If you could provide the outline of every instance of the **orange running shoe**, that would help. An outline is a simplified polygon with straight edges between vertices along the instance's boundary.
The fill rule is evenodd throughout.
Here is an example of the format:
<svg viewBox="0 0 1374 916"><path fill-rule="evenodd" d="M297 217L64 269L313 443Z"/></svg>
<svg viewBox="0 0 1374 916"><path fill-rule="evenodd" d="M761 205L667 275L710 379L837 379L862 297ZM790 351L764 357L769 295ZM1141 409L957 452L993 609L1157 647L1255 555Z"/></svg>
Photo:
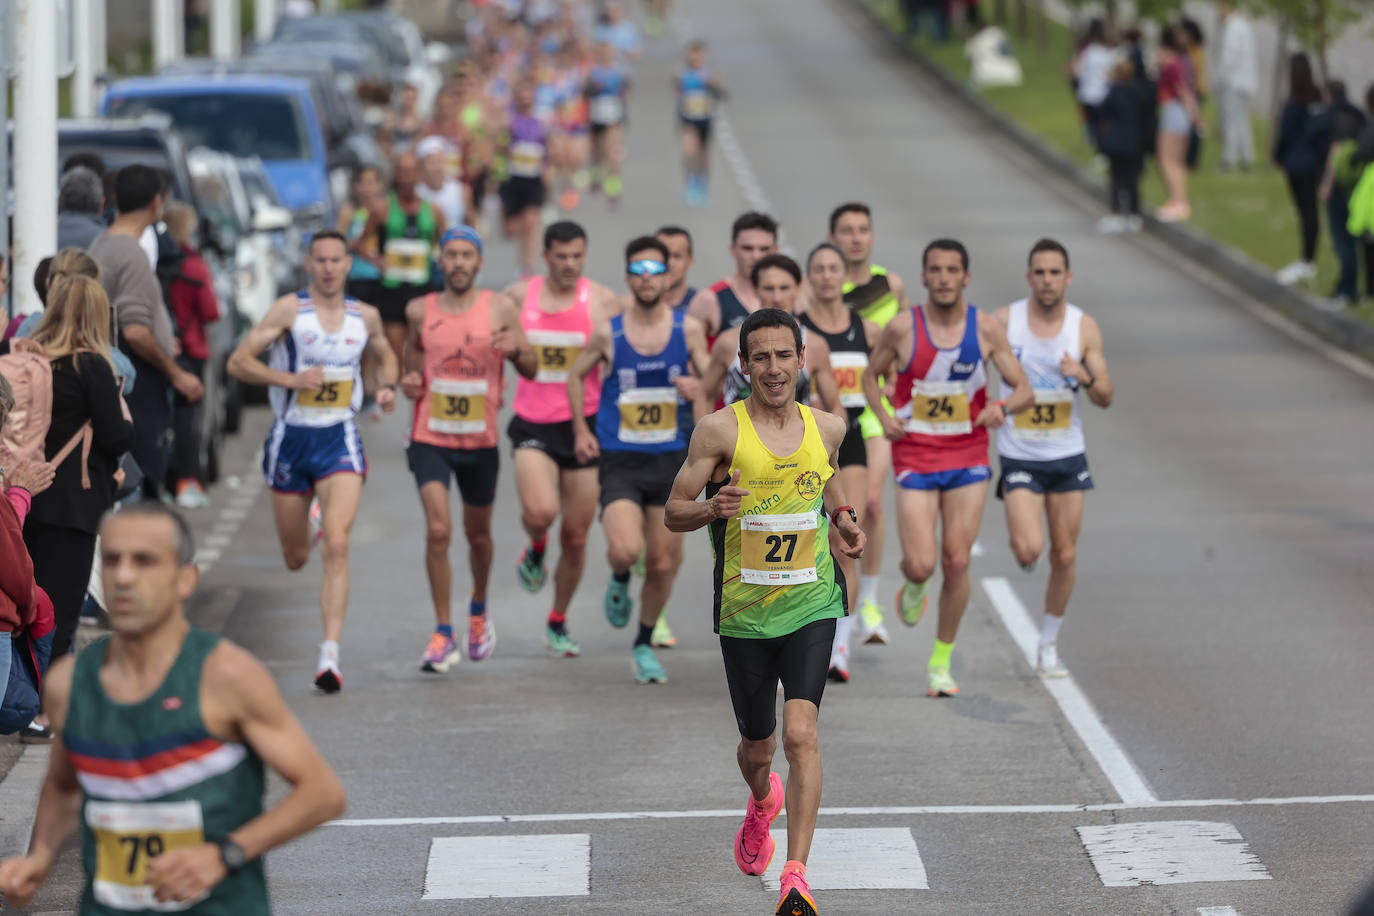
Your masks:
<svg viewBox="0 0 1374 916"><path fill-rule="evenodd" d="M775 916L818 916L818 910L805 875L805 865L799 861L789 860L784 866L781 877L780 897Z"/></svg>

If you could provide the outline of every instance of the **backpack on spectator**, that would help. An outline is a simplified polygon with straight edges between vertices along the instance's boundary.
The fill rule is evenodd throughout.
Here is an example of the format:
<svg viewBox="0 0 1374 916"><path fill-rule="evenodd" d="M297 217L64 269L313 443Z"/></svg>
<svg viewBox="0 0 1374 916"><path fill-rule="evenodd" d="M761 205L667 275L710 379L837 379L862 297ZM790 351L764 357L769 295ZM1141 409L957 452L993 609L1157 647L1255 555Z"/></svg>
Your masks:
<svg viewBox="0 0 1374 916"><path fill-rule="evenodd" d="M46 455L45 444L51 421L52 407L52 363L45 356L29 351L18 351L0 357L0 374L9 382L16 402L5 428L0 431L0 467L9 468L28 460L49 461L55 466L60 465L78 445L82 446L82 487L90 489L88 462L93 433L91 423L87 421L51 460Z"/></svg>

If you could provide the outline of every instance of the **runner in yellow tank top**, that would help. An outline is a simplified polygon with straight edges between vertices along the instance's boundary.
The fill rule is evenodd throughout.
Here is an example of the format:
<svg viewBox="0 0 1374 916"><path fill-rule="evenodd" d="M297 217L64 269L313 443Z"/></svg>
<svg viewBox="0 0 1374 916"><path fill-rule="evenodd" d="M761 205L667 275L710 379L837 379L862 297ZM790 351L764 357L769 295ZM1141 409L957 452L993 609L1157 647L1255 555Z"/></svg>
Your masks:
<svg viewBox="0 0 1374 916"><path fill-rule="evenodd" d="M818 912L804 873L820 801L821 767L816 727L837 618L845 616L844 591L827 537L832 524L846 556L861 558L865 542L836 474L837 451L847 428L841 417L812 411L794 400L796 380L806 360L800 328L790 315L778 309L761 309L747 316L740 328L741 364L752 385L749 398L706 416L694 429L686 460L675 481L664 514L670 531L693 531L709 525L715 560L715 614L732 702L741 736L737 759L751 792L744 821L735 838L735 862L745 874L763 875L775 851L768 827L790 797L787 861L782 872L778 913L812 915ZM789 765L788 786L773 772L776 691L780 680L785 694L783 734ZM704 488L712 495L704 503L697 500Z"/></svg>

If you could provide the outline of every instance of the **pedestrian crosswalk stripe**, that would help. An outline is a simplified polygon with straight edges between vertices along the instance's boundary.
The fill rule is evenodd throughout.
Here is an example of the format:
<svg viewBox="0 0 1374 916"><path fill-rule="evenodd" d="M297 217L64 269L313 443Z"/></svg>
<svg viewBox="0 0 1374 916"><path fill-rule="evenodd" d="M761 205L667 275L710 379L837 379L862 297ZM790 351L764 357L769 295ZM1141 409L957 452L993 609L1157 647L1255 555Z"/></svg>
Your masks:
<svg viewBox="0 0 1374 916"><path fill-rule="evenodd" d="M1194 821L1164 821L1078 827L1077 832L1103 884L1112 887L1222 881L1269 880L1270 874L1244 841L1237 829L1230 823Z"/></svg>
<svg viewBox="0 0 1374 916"><path fill-rule="evenodd" d="M432 840L426 872L423 900L441 900L522 897L555 897L586 896L590 894L590 836L586 834L563 835L489 836L443 837Z"/></svg>
<svg viewBox="0 0 1374 916"><path fill-rule="evenodd" d="M905 828L816 829L807 866L807 879L813 890L929 889L926 871L910 829ZM776 844L776 852L763 880L768 890L779 891L781 871L786 859L787 839L785 830L773 830L772 835Z"/></svg>

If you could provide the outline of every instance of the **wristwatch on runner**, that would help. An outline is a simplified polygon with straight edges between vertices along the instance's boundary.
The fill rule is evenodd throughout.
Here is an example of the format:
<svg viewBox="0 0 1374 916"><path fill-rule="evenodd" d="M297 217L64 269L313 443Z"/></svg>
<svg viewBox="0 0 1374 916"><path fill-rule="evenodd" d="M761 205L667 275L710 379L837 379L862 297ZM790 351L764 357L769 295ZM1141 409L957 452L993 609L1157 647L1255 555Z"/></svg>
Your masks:
<svg viewBox="0 0 1374 916"><path fill-rule="evenodd" d="M857 525L857 514L855 508L851 505L845 505L836 508L832 513L831 519L831 523L837 525L838 518L841 512L847 511L853 522Z"/></svg>
<svg viewBox="0 0 1374 916"><path fill-rule="evenodd" d="M244 848L231 839L226 837L217 843L219 848L221 861L227 871L232 874L244 867L247 863L247 857Z"/></svg>

